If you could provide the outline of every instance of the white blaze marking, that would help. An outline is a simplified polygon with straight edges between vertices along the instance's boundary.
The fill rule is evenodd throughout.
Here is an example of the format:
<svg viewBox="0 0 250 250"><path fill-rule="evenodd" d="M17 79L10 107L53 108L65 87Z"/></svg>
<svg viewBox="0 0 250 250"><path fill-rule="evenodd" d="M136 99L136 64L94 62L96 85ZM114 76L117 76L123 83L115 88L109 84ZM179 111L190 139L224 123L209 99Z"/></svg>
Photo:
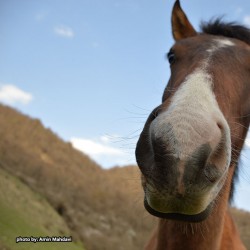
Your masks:
<svg viewBox="0 0 250 250"><path fill-rule="evenodd" d="M207 49L207 53L208 52L212 54L218 50L222 48L233 46L235 45L231 40L224 38L226 39L220 38L216 39L214 39L214 43L211 48Z"/></svg>
<svg viewBox="0 0 250 250"><path fill-rule="evenodd" d="M211 47L206 51L210 52L209 56L203 61L200 67L195 69L193 73L189 74L173 96L170 104L167 110L159 115L152 123L150 127L151 133L153 133L156 138L160 138L169 143L175 143L174 138L169 137L169 126L165 126L171 124L175 135L181 143L179 151L187 155L195 149L197 145L202 145L204 142L204 138L209 139L209 136L213 127L212 123L219 121L223 123L225 129L229 128L226 120L220 109L214 94L212 90L213 86L213 81L212 77L207 70L210 64L213 53L222 48L233 46L235 45L230 39L224 38L217 38L213 40ZM188 130L192 131L192 129L196 131L191 133L195 136L195 140L191 141L189 139L191 135L187 134ZM196 135L200 134L200 138Z"/></svg>
<svg viewBox="0 0 250 250"><path fill-rule="evenodd" d="M177 179L177 188L179 193L185 193L185 188L183 185L183 180L185 163L190 156L197 150L197 147L208 143L214 150L221 141L221 132L215 123L219 121L222 125L224 130L224 134L226 158L225 169L229 167L231 156L231 149L230 130L227 122L222 113L212 90L213 82L212 76L206 71L207 62L205 61L202 67L198 68L192 73L186 77L185 81L181 85L172 98L171 102L167 110L159 114L159 116L151 123L150 130L150 134L154 134L154 138L159 138L168 145L168 150L170 149L171 154L179 160L177 168L180 176ZM216 192L221 189L216 184L213 188L213 192Z"/></svg>
<svg viewBox="0 0 250 250"><path fill-rule="evenodd" d="M214 94L212 90L213 86L213 80L211 75L206 71L209 64L209 59L206 59L200 67L196 69L193 73L189 74L173 96L168 109L161 113L159 115L151 124L150 129L150 134L153 134L155 138L160 138L163 142L165 141L172 155L184 162L197 148L197 145L202 145L208 142L213 150L218 145L221 139L221 132L218 128L216 123L219 122L223 127L225 135L225 144L227 148L228 160L231 157L230 151L231 152L230 130L226 120L220 109ZM179 169L181 176L183 171ZM229 160L226 166L229 167Z"/></svg>
<svg viewBox="0 0 250 250"><path fill-rule="evenodd" d="M219 44L224 47L227 46L234 46L235 45L231 40L227 39L216 39L216 40L218 43Z"/></svg>
<svg viewBox="0 0 250 250"><path fill-rule="evenodd" d="M211 129L214 120L224 120L212 90L213 81L211 76L202 68L197 68L192 74L188 75L172 98L171 102L167 110L159 115L151 124L151 130L156 138L161 138L163 141L175 143L174 139L171 140L169 132L169 126L165 126L170 124L172 125L172 129L176 138L180 143L174 154L182 159L184 159L194 151L197 147L197 145L201 145L210 139ZM220 138L219 134L217 138ZM213 142L217 144L219 142Z"/></svg>

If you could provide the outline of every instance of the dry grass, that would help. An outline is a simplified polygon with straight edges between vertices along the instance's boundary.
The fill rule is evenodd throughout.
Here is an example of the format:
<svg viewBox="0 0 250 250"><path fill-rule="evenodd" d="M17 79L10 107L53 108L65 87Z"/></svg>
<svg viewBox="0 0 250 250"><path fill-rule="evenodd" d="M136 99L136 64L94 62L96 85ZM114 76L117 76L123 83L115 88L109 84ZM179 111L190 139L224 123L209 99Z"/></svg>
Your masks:
<svg viewBox="0 0 250 250"><path fill-rule="evenodd" d="M242 210L239 210L234 208L232 209L231 210L232 214L238 226L238 228L240 232L241 238L245 245L246 245L248 250L250 250L250 213Z"/></svg>
<svg viewBox="0 0 250 250"><path fill-rule="evenodd" d="M40 121L31 119L7 107L0 106L0 167L19 178L32 189L45 197L54 208L64 219L75 238L81 240L88 250L138 250L142 248L155 223L155 219L146 213L143 206L139 172L136 167L116 168L109 170L102 170L98 165L85 155L73 149L71 144L64 142L50 130L43 127ZM243 231L243 239L249 240L250 216L247 212L236 216L239 220L240 227Z"/></svg>

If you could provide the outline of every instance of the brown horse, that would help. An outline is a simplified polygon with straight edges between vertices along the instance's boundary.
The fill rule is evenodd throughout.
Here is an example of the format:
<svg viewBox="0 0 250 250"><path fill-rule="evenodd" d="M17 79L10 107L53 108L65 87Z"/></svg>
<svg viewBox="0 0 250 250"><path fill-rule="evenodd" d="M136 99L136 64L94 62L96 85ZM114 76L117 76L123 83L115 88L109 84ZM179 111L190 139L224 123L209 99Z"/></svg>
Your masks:
<svg viewBox="0 0 250 250"><path fill-rule="evenodd" d="M167 55L171 70L171 76L162 98L162 103L150 114L138 141L136 149L136 158L142 174L142 184L145 195L144 204L147 211L155 216L160 217L158 226L145 249L150 250L182 249L187 250L214 250L245 249L229 211L229 203L232 198L234 182L237 175L237 162L249 126L250 118L250 30L234 23L225 23L218 19L202 25L202 32L196 32L181 8L179 1L176 1L172 13L172 31L175 43Z"/></svg>

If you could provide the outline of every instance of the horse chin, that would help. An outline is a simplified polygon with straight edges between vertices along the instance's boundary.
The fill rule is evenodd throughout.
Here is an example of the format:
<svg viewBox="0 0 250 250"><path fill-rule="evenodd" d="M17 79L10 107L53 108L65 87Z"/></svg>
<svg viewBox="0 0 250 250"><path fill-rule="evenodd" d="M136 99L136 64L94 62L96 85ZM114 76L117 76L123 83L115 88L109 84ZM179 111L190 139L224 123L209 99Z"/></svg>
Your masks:
<svg viewBox="0 0 250 250"><path fill-rule="evenodd" d="M206 208L206 209L199 213L190 215L189 214L175 213L166 213L160 212L152 208L148 203L146 197L144 200L144 206L147 211L152 215L160 218L174 220L186 222L195 223L201 222L205 220L211 213L212 209L212 203L209 204Z"/></svg>

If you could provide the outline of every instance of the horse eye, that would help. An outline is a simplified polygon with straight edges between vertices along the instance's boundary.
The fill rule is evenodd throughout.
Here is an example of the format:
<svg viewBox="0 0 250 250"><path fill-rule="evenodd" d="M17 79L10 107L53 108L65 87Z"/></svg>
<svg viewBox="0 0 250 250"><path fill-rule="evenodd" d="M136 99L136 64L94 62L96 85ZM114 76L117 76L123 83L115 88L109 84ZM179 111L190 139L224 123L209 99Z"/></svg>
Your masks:
<svg viewBox="0 0 250 250"><path fill-rule="evenodd" d="M175 60L175 55L173 51L169 51L171 52L168 52L167 56L170 66Z"/></svg>

